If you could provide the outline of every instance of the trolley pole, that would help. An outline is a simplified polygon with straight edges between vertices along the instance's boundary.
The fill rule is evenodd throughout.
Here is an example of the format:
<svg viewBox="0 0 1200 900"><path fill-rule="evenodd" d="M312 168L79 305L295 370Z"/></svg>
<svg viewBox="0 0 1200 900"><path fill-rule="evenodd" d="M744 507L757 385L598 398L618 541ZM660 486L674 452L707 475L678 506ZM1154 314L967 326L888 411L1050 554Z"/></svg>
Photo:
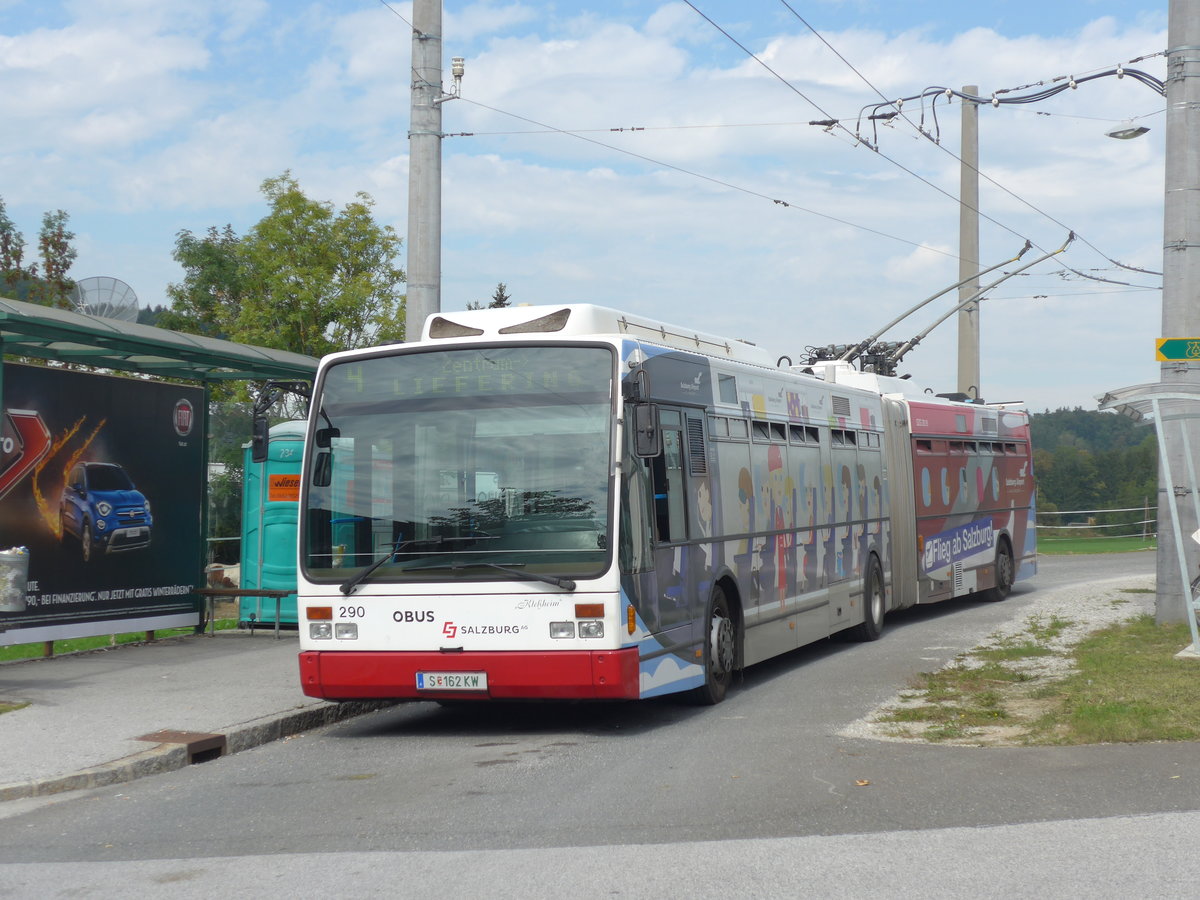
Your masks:
<svg viewBox="0 0 1200 900"><path fill-rule="evenodd" d="M1166 123L1162 337L1200 337L1200 0L1169 0L1166 94ZM1195 572L1196 546L1191 540L1175 542L1165 532L1170 519L1171 502L1194 490L1185 477L1193 461L1187 458L1187 447L1200 447L1200 424L1195 418L1186 418L1188 401L1165 401L1160 413L1165 421L1180 417L1180 429L1187 429L1182 439L1162 449L1166 463L1161 467L1159 479L1156 619L1160 622L1183 622L1185 609L1190 610L1189 580L1182 572ZM1200 385L1200 361L1174 361L1161 364L1160 382L1193 386ZM1180 533L1185 538L1198 530L1195 499L1178 504ZM1180 560L1176 554L1181 551L1192 560ZM1167 432L1160 426L1158 430L1161 441Z"/></svg>
<svg viewBox="0 0 1200 900"><path fill-rule="evenodd" d="M978 106L975 102L962 99L962 132L961 136L959 268L959 297L960 303L975 295L979 289L978 278L972 279L979 271L979 155ZM957 391L976 399L981 396L980 381L980 307L977 299L963 307L958 314L958 366ZM978 96L978 86L968 85L961 88L964 94Z"/></svg>
<svg viewBox="0 0 1200 900"><path fill-rule="evenodd" d="M439 100L442 95L442 0L413 0L412 73L410 126L406 325L406 340L418 340L425 320L430 314L440 311L441 211L441 169L442 115Z"/></svg>

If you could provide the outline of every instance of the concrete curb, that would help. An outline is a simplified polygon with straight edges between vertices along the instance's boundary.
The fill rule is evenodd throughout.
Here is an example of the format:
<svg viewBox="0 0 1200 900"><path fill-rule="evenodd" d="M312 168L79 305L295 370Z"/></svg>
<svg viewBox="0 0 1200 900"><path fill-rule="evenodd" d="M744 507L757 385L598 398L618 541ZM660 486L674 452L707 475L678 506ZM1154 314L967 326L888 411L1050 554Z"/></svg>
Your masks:
<svg viewBox="0 0 1200 900"><path fill-rule="evenodd" d="M145 777L183 768L192 763L186 746L175 743L162 743L142 752L74 773L0 785L0 802L51 795L130 782ZM309 730L395 705L395 701L357 701L342 703L325 703L249 721L216 733L224 736L226 744L224 756L259 746Z"/></svg>

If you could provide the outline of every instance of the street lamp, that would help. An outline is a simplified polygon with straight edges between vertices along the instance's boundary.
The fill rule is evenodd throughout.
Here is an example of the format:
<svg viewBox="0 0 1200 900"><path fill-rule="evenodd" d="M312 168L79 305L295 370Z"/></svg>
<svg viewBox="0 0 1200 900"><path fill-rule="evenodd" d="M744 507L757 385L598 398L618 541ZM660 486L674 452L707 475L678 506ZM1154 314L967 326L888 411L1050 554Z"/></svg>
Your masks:
<svg viewBox="0 0 1200 900"><path fill-rule="evenodd" d="M1145 126L1135 125L1132 120L1127 120L1105 132L1106 136L1114 139L1127 140L1138 137L1147 133L1150 129Z"/></svg>

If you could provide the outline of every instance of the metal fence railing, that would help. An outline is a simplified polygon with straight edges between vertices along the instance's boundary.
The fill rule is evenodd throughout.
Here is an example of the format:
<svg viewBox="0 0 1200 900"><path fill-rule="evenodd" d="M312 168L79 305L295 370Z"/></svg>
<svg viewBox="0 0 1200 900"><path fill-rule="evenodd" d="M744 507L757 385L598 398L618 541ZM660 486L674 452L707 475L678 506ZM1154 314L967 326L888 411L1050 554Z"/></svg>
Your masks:
<svg viewBox="0 0 1200 900"><path fill-rule="evenodd" d="M1081 510L1038 510L1036 526L1039 541L1094 539L1154 542L1157 538L1157 508L1144 506L1140 507Z"/></svg>

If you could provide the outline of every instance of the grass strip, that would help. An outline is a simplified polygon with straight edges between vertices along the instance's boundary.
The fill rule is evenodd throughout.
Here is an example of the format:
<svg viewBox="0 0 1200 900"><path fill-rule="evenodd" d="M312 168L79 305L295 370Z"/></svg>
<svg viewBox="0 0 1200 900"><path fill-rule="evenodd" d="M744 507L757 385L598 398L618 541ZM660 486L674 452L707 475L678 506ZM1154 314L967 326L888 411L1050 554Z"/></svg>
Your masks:
<svg viewBox="0 0 1200 900"><path fill-rule="evenodd" d="M1190 643L1190 631L1186 623L1159 626L1151 615L1143 615L1127 623L1112 626L1093 633L1076 647L1073 654L1078 671L1043 691L1044 696L1055 701L1055 709L1032 724L1031 737L1040 743L1096 743L1200 740L1200 661L1175 658L1179 650Z"/></svg>
<svg viewBox="0 0 1200 900"><path fill-rule="evenodd" d="M1137 536L1112 538L1100 536L1085 537L1081 536L1058 537L1039 534L1037 544L1037 552L1042 555L1065 555L1084 554L1088 555L1146 550L1156 550L1157 544L1155 538L1147 539Z"/></svg>
<svg viewBox="0 0 1200 900"><path fill-rule="evenodd" d="M1024 632L963 655L952 665L933 673L921 673L897 706L877 716L876 722L893 725L893 735L930 741L981 744L1059 745L1200 740L1200 661L1175 657L1191 640L1187 624L1157 625L1152 614L1143 616L1095 631L1067 652L1073 667L1067 674L1054 677L1038 676L1022 670L1022 663L1061 652L1046 645L1070 623L1054 616L1047 622L1033 615Z"/></svg>
<svg viewBox="0 0 1200 900"><path fill-rule="evenodd" d="M145 630L136 632L80 638L59 640L54 641L54 656L108 648L125 644L145 642ZM24 644L16 644L0 647L0 661L12 661L44 657L44 641ZM195 628L189 627L155 630L155 640L191 635L195 633ZM216 619L216 630L231 630L237 628L237 619Z"/></svg>

